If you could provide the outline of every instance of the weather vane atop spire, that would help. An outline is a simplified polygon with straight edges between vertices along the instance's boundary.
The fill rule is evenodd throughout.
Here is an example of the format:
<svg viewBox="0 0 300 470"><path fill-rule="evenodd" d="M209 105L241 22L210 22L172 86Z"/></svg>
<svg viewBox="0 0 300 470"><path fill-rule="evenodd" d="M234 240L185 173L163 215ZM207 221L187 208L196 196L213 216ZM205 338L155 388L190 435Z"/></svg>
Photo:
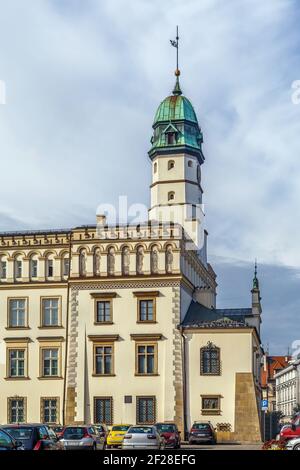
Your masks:
<svg viewBox="0 0 300 470"><path fill-rule="evenodd" d="M257 259L255 259L255 268L254 275L253 284L253 288L254 288L258 289L259 287L259 282L257 276Z"/></svg>
<svg viewBox="0 0 300 470"><path fill-rule="evenodd" d="M176 39L174 40L170 40L171 45L176 48L176 68L175 72L176 80L175 86L173 92L174 95L181 95L182 93L181 88L180 90L179 78L180 74L179 65L179 42L178 25L176 28Z"/></svg>

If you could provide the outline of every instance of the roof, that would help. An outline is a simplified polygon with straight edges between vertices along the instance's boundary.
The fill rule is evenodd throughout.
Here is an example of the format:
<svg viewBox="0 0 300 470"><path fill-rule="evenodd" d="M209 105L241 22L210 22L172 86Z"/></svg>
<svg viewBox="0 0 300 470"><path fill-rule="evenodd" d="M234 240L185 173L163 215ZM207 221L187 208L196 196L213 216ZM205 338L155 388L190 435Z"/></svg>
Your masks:
<svg viewBox="0 0 300 470"><path fill-rule="evenodd" d="M189 99L184 96L180 95L170 95L161 102L156 112L154 120L154 125L160 122L168 122L176 120L185 120L193 122L198 125L197 117L193 107Z"/></svg>
<svg viewBox="0 0 300 470"><path fill-rule="evenodd" d="M181 325L186 328L188 327L199 328L244 328L249 327L245 319L253 316L251 308L223 309L208 308L194 301L192 301L185 317Z"/></svg>
<svg viewBox="0 0 300 470"><path fill-rule="evenodd" d="M262 367L261 374L261 383L262 387L266 387L269 381L273 379L274 379L275 373L289 366L289 362L291 358L291 357L286 355L284 356L267 356L266 359L266 367Z"/></svg>

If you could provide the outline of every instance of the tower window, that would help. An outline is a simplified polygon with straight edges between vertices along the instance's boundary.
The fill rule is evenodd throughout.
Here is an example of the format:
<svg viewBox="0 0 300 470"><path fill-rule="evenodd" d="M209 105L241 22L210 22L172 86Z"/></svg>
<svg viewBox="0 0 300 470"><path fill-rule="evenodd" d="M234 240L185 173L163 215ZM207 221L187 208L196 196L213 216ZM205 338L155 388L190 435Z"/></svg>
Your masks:
<svg viewBox="0 0 300 470"><path fill-rule="evenodd" d="M188 167L192 167L193 165L193 164L192 160L189 160L188 163Z"/></svg>
<svg viewBox="0 0 300 470"><path fill-rule="evenodd" d="M169 132L167 135L167 141L169 145L174 145L176 143L176 139L175 132Z"/></svg>
<svg viewBox="0 0 300 470"><path fill-rule="evenodd" d="M157 162L155 162L154 165L154 173L158 172L157 171Z"/></svg>
<svg viewBox="0 0 300 470"><path fill-rule="evenodd" d="M170 170L174 168L175 167L175 163L174 160L169 160L168 163L168 170Z"/></svg>
<svg viewBox="0 0 300 470"><path fill-rule="evenodd" d="M173 192L169 192L168 195L168 201L174 200L175 197L175 193Z"/></svg>

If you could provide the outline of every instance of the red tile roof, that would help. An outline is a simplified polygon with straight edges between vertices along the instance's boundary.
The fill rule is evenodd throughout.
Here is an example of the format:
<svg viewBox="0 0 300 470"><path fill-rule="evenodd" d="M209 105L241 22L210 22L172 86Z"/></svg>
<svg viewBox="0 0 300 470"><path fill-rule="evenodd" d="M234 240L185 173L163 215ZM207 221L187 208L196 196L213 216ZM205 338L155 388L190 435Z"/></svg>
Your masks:
<svg viewBox="0 0 300 470"><path fill-rule="evenodd" d="M269 381L273 379L274 379L274 375L277 371L282 369L288 366L289 365L288 363L291 358L290 356L267 356L266 359L266 369L264 365L263 366L261 372L261 383L262 387L266 387Z"/></svg>

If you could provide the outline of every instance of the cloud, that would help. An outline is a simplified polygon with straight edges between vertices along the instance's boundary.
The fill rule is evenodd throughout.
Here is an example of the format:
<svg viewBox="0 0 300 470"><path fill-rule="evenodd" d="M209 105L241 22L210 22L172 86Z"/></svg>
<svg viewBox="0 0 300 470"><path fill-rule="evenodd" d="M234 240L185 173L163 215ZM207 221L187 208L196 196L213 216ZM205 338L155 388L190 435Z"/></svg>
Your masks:
<svg viewBox="0 0 300 470"><path fill-rule="evenodd" d="M119 0L50 0L9 1L1 4L0 27L0 79L6 82L7 105L0 105L0 152L1 166L0 211L7 216L0 218L0 230L22 227L41 228L65 227L94 222L96 209L100 203L116 203L120 193L128 195L129 203L149 203L150 166L147 155L150 144L152 122L157 105L172 89L174 82L175 53L168 40L174 37L176 24L180 25L180 60L182 89L193 103L203 130L206 161L203 167L203 182L210 253L223 257L240 259L248 263L257 257L263 265L296 267L300 265L298 204L300 199L299 172L300 105L292 104L292 82L300 78L298 49L300 12L296 1L222 0L185 1L131 0L127 2ZM282 281L287 288L291 279L288 275ZM227 286L228 291L234 298L235 290ZM266 306L273 300L265 297Z"/></svg>
<svg viewBox="0 0 300 470"><path fill-rule="evenodd" d="M288 350L293 353L293 341L300 340L299 330L294 326L299 315L300 309L299 285L300 269L295 268L282 265L275 265L261 264L258 269L258 276L260 281L260 285L262 300L262 327L261 331L262 341L265 349L269 350L270 354L287 354ZM218 274L219 294L217 299L219 308L233 307L234 308L251 306L251 293L253 273L253 264L248 263L240 260L217 257L213 257L214 267Z"/></svg>

